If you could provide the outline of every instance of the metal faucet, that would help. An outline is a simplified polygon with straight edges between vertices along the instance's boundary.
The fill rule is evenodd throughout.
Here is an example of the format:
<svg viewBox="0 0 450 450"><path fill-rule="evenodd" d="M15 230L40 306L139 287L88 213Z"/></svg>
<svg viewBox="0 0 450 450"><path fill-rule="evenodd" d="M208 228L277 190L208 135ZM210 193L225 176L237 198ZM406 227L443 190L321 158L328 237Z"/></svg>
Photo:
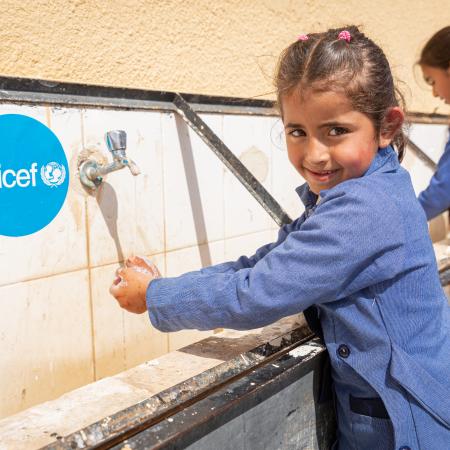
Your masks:
<svg viewBox="0 0 450 450"><path fill-rule="evenodd" d="M126 132L122 130L114 130L106 133L105 138L106 144L113 157L113 162L104 165L92 159L88 159L81 164L79 170L81 183L86 187L94 191L103 182L103 178L106 174L128 167L133 175L136 176L141 173L135 162L127 158L126 153Z"/></svg>

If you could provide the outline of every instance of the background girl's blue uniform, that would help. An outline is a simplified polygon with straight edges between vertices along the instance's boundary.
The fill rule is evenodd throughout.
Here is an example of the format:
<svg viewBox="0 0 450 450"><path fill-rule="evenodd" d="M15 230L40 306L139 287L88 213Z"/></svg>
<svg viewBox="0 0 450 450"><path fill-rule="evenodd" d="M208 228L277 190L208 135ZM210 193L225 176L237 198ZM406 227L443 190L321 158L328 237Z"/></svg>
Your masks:
<svg viewBox="0 0 450 450"><path fill-rule="evenodd" d="M439 159L436 171L431 180L429 185L425 190L421 192L418 198L426 214L428 221L450 208L450 138L445 147L444 152L440 159Z"/></svg>
<svg viewBox="0 0 450 450"><path fill-rule="evenodd" d="M408 173L399 165L394 149L380 149L365 176L343 182L321 194L321 201L315 206L316 198L304 184L298 191L306 207L305 213L292 223L281 228L277 242L261 247L254 256L214 266L178 277L152 280L147 291L147 305L152 325L163 331L174 331L188 328L209 329L219 327L246 329L262 326L315 305L331 361L339 424L339 449L450 449L450 309L440 284L437 268L424 214L414 194ZM350 407L350 396L357 399L382 398L390 419L355 413Z"/></svg>

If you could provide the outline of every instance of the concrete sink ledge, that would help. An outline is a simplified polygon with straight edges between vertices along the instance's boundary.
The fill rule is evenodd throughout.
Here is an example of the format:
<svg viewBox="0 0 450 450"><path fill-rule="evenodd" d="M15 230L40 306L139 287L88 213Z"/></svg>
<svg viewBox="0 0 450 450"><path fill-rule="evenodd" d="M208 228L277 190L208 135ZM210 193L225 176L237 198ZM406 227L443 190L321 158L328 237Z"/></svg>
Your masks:
<svg viewBox="0 0 450 450"><path fill-rule="evenodd" d="M131 428L160 420L178 410L187 402L191 401L233 378L295 347L312 337L302 314L286 318L266 327L248 331L225 330L203 340L144 363L132 369L87 385L65 394L57 399L37 405L0 421L0 450L37 449L87 448L105 442Z"/></svg>

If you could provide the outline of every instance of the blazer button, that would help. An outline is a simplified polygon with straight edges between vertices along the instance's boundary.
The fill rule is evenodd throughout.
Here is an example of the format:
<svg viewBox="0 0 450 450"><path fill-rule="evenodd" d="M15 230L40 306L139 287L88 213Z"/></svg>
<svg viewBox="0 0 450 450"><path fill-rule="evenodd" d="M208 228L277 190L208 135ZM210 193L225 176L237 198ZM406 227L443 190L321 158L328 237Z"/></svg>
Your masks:
<svg viewBox="0 0 450 450"><path fill-rule="evenodd" d="M409 446L403 446L398 449L400 450L411 450Z"/></svg>
<svg viewBox="0 0 450 450"><path fill-rule="evenodd" d="M344 344L339 346L337 351L338 355L342 358L347 358L350 354L350 350L348 346ZM406 450L405 448L404 450Z"/></svg>

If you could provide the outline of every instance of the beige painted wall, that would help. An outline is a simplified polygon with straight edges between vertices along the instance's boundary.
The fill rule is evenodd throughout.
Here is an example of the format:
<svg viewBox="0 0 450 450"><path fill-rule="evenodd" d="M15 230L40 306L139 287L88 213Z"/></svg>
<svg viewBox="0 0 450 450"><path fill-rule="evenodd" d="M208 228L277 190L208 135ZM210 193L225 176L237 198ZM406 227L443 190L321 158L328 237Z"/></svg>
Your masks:
<svg viewBox="0 0 450 450"><path fill-rule="evenodd" d="M246 0L4 0L0 0L0 74L4 75L108 85L246 97L266 95L272 90L270 77L277 55L301 32L320 31L332 26L354 23L362 26L366 33L382 46L389 57L396 74L410 88L404 88L410 110L447 112L448 108L432 99L427 88L414 78L412 67L421 47L434 32L450 23L450 9L448 0Z"/></svg>

